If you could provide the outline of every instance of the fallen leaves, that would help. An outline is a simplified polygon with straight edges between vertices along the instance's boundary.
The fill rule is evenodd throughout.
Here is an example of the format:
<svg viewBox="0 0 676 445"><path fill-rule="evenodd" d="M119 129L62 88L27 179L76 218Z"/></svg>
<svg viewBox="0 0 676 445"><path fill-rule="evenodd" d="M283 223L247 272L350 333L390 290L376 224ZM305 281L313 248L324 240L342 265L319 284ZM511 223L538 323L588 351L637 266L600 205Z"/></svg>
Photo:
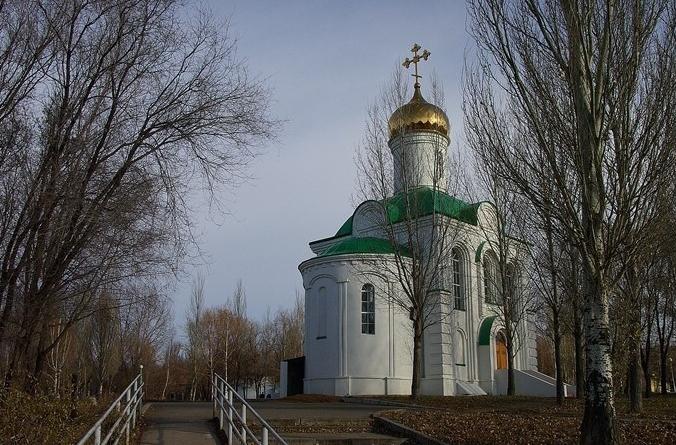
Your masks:
<svg viewBox="0 0 676 445"><path fill-rule="evenodd" d="M496 397L434 397L417 399L415 403L430 406L427 410L398 409L384 412L383 416L450 444L466 445L473 444L526 444L530 445L577 444L582 412L581 403L570 399L560 408L551 399ZM618 431L624 444L676 444L676 398L644 401L644 412L638 415L628 415L622 402L618 408Z"/></svg>
<svg viewBox="0 0 676 445"><path fill-rule="evenodd" d="M0 391L0 443L25 444L69 444L76 443L85 432L94 424L101 410L108 407L105 403L95 404L93 400L76 401L74 405L69 399L57 399L47 396L32 396L17 390ZM70 417L74 407L78 415L74 418Z"/></svg>

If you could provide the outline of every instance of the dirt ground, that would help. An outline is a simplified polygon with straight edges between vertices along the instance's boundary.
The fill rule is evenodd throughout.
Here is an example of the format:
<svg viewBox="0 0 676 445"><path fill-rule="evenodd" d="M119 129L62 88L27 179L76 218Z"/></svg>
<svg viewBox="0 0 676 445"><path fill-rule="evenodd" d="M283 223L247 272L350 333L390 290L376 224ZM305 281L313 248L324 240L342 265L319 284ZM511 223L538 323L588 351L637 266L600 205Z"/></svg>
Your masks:
<svg viewBox="0 0 676 445"><path fill-rule="evenodd" d="M430 407L430 409L413 411L404 409L395 409L384 412L384 416L450 444L576 444L583 410L582 402L574 399L566 400L563 406L557 406L554 399L523 397L487 397L421 397L414 401L407 397L387 397L386 399L404 403L413 403ZM625 444L676 444L676 396L655 396L644 400L644 411L639 414L628 413L627 400L621 399L617 400L618 430Z"/></svg>

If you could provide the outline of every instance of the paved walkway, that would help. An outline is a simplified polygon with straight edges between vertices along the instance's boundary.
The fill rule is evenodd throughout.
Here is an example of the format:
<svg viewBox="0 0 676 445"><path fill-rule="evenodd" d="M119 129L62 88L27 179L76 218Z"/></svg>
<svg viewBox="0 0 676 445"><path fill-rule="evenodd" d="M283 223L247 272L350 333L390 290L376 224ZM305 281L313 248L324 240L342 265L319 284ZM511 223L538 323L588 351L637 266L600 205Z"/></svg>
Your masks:
<svg viewBox="0 0 676 445"><path fill-rule="evenodd" d="M212 402L150 402L144 416L146 425L139 443L143 445L203 445L220 444L214 424L208 421L212 418ZM282 400L258 400L249 402L261 416L272 424L296 424L322 425L345 422L366 421L373 412L384 410L382 406L335 402L318 403L289 402ZM281 434L292 443L308 443L325 442L329 439L343 439L347 443L375 443L389 437L370 433L327 433L285 433ZM254 416L250 414L248 418L255 425Z"/></svg>
<svg viewBox="0 0 676 445"><path fill-rule="evenodd" d="M144 415L146 426L139 443L143 445L203 445L220 444L214 429L209 421L212 417L212 404L208 402L151 402Z"/></svg>

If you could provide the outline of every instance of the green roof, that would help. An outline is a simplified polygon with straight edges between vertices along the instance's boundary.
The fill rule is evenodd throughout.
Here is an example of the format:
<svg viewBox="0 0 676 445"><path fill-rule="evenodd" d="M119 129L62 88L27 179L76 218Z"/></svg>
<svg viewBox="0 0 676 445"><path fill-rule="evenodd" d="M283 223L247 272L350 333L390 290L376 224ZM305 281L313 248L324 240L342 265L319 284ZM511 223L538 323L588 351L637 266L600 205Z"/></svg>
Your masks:
<svg viewBox="0 0 676 445"><path fill-rule="evenodd" d="M403 221L409 218L413 219L433 214L441 214L460 221L473 225L478 225L478 220L477 213L480 203L473 204L467 203L459 199L452 197L443 191L427 187L419 187L408 192L398 194L386 201L388 217L390 223L395 224ZM409 213L407 218L407 208Z"/></svg>
<svg viewBox="0 0 676 445"><path fill-rule="evenodd" d="M333 245L320 255L322 257L345 254L393 254L397 252L397 248L389 240L369 237L359 238L351 237L340 241ZM409 250L402 246L398 246L399 252L404 256L411 256Z"/></svg>
<svg viewBox="0 0 676 445"><path fill-rule="evenodd" d="M480 327L479 336L479 345L489 345L490 343L491 332L492 326L497 316L491 316L484 319Z"/></svg>
<svg viewBox="0 0 676 445"><path fill-rule="evenodd" d="M334 237L338 237L350 235L352 234L353 222L353 216L350 216L340 228L336 234L335 233Z"/></svg>
<svg viewBox="0 0 676 445"><path fill-rule="evenodd" d="M404 193L398 194L391 198L385 200L387 208L389 223L396 224L406 220L407 201L411 210L408 218L413 219L430 215L434 213L443 215L473 225L478 225L478 209L481 203L470 204L453 197L442 191L427 187L419 187L408 192L408 199ZM354 213L342 225L334 236L314 241L309 244L316 243L352 235Z"/></svg>

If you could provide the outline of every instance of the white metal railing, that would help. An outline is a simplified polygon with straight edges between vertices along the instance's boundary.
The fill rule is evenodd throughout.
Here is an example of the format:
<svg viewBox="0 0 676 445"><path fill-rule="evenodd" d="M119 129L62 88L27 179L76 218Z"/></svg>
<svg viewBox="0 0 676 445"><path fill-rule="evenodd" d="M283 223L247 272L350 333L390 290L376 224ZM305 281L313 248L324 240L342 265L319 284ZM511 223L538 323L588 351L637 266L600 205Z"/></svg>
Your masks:
<svg viewBox="0 0 676 445"><path fill-rule="evenodd" d="M228 439L228 445L233 445L233 439L237 439L238 443L242 445L247 444L247 440L258 445L268 445L271 435L273 440L282 445L287 445L286 441L253 409L245 399L241 396L221 377L215 373L212 378L211 387L213 406L213 413L214 417L218 417L219 428L225 431ZM247 422L247 413L251 413L261 428L261 435L260 440L256 435ZM239 413L235 405L234 399L241 404ZM224 427L225 421L227 421L227 429Z"/></svg>
<svg viewBox="0 0 676 445"><path fill-rule="evenodd" d="M76 445L82 445L90 443L95 445L118 444L124 435L125 440L125 444L129 444L131 431L133 431L140 416L143 402L143 366L141 366L139 374L135 378L82 438ZM107 427L114 417L115 414L117 417L110 427ZM102 438L104 432L104 428L107 429L107 434Z"/></svg>

